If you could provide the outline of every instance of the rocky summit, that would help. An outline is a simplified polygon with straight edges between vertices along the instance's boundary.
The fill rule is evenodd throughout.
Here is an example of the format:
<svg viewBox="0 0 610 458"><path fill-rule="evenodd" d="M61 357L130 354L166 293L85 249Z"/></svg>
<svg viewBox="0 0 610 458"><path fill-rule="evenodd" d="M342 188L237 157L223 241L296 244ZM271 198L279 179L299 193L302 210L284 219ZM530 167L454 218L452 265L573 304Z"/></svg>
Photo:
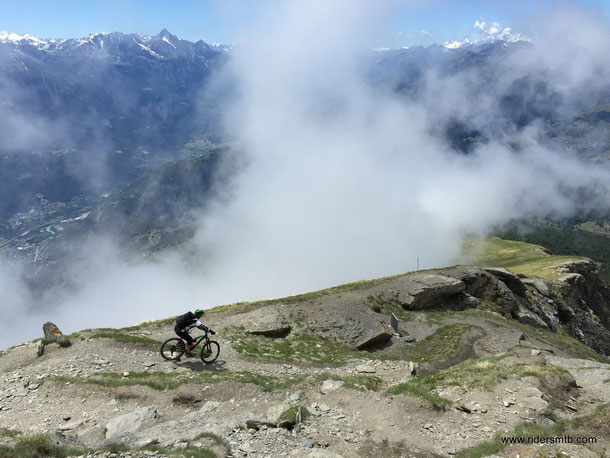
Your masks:
<svg viewBox="0 0 610 458"><path fill-rule="evenodd" d="M556 265L552 280L495 267L457 266L353 283L294 297L219 307L206 313L206 324L214 330L222 352L214 363L204 364L198 356L168 362L158 353L162 342L173 336L174 317L120 329L92 329L64 336L63 345L47 340L45 350L39 357L36 340L6 350L0 358L0 456L152 457L156 456L213 457L312 457L559 456L588 457L607 456L610 446L610 326L607 307L610 292L589 260L577 260ZM397 333L390 325L392 315L398 323Z"/></svg>

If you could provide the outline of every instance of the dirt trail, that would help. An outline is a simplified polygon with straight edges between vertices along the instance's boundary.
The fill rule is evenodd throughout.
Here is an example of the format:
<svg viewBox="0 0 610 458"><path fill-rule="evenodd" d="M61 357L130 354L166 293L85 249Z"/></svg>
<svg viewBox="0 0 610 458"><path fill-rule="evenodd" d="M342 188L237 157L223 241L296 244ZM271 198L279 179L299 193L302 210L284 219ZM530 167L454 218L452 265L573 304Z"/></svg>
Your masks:
<svg viewBox="0 0 610 458"><path fill-rule="evenodd" d="M82 332L67 349L49 345L42 358L36 356L36 342L12 348L0 358L0 427L25 432L58 432L67 440L97 447L107 442L104 436L109 420L153 405L160 416L151 424L136 432L129 440L136 446L155 441L173 448L203 432L212 432L226 440L235 456L334 456L353 457L381 453L389 457L410 456L448 456L492 438L494 434L511 431L523 421L541 421L549 407L539 377L510 375L486 391L481 389L467 390L458 386L441 386L435 394L454 402L454 407L441 411L422 398L391 393L391 388L412 378L409 361L387 360L368 353L360 353L361 357L349 357L344 364L316 364L306 361L283 361L247 357L235 350L231 340L223 337L221 317L208 323L219 331L216 337L221 345L221 356L215 364L205 365L197 358L184 358L179 362L164 362L154 346L119 342L106 338L90 338L96 331ZM545 352L535 358L531 356L536 341L508 323L499 326L496 321L470 317L458 321L476 326L466 333L459 348L450 357L427 366L427 372L434 373L467 359L511 351L517 354L511 364L547 364L565 368L577 382L578 392L568 406L555 410L555 415L568 419L593 412L598 404L610 401L610 365L560 356L563 349L542 345L556 354ZM119 380L128 380L137 373L152 374L158 372L193 381L171 389L158 390L142 385L116 387L76 383L75 380L94 379L102 373L114 373ZM306 406L312 414L299 428L298 432L272 427L251 430L243 429L248 419L272 416L274 412L296 404ZM144 326L124 334L160 340L172 337L171 327ZM285 388L268 391L258 384L238 382L235 373L242 373L246 382L258 375L284 382L298 380ZM342 383L348 376L380 378L377 391ZM425 328L428 335L441 326L457 322L452 318ZM200 379L201 374L222 380ZM57 376L74 378L58 381Z"/></svg>

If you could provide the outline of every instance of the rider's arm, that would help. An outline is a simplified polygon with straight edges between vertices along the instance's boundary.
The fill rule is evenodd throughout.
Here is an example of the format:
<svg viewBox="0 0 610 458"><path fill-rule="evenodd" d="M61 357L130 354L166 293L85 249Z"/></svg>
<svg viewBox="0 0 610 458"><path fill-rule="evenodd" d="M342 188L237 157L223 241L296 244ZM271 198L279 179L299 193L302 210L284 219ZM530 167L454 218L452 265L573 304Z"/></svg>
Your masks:
<svg viewBox="0 0 610 458"><path fill-rule="evenodd" d="M207 332L210 329L207 327L202 323L201 323L198 319L195 324L195 326Z"/></svg>

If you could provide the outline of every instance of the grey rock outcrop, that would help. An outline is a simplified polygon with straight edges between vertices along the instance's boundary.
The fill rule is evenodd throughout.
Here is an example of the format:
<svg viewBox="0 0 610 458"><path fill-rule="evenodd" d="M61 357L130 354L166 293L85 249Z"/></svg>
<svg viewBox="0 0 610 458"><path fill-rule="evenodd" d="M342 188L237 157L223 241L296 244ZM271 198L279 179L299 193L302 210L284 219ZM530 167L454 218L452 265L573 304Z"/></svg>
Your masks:
<svg viewBox="0 0 610 458"><path fill-rule="evenodd" d="M519 296L524 297L527 291L526 287L518 276L504 268L493 267L490 267L483 269L487 272L493 275L499 279L513 292Z"/></svg>
<svg viewBox="0 0 610 458"><path fill-rule="evenodd" d="M43 326L44 339L46 343L55 342L61 342L65 340L65 338L62 333L59 329L54 323L50 322L46 322Z"/></svg>
<svg viewBox="0 0 610 458"><path fill-rule="evenodd" d="M258 334L273 337L282 336L290 332L291 326L285 316L276 310L271 311L263 309L258 309L244 314L242 323L247 333Z"/></svg>
<svg viewBox="0 0 610 458"><path fill-rule="evenodd" d="M610 356L610 289L598 274L598 267L594 262L586 260L576 262L567 263L560 267L567 274L552 283L557 292L553 297L554 301L553 305L557 310L557 315L562 325L571 335L597 351Z"/></svg>
<svg viewBox="0 0 610 458"><path fill-rule="evenodd" d="M409 310L459 310L482 307L513 318L525 324L555 332L561 326L572 336L599 352L610 355L610 290L603 282L597 273L597 266L588 260L564 264L565 275L558 280L552 281L515 274L503 268L459 266L412 273L390 279L381 286L374 286L362 292L341 294L336 294L337 302L331 306L314 308L301 315L313 332L325 338L338 341L356 349L365 349L389 340L394 334L389 324L389 315L397 306ZM273 329L281 329L281 315L272 314L269 321L275 323Z"/></svg>
<svg viewBox="0 0 610 458"><path fill-rule="evenodd" d="M314 332L326 338L337 341L356 349L363 349L373 345L381 343L393 337L393 330L386 321L381 319L380 315L375 313L364 303L351 304L347 303L339 303L330 309L319 310L312 322L315 323Z"/></svg>
<svg viewBox="0 0 610 458"><path fill-rule="evenodd" d="M549 329L547 325L538 315L522 306L520 306L514 311L513 315L517 320L524 324L527 324L531 326L545 329Z"/></svg>
<svg viewBox="0 0 610 458"><path fill-rule="evenodd" d="M523 284L527 285L532 286L542 295L546 297L550 297L550 291L544 280L536 278L526 278L521 279Z"/></svg>
<svg viewBox="0 0 610 458"><path fill-rule="evenodd" d="M137 409L133 411L110 420L106 425L106 433L105 437L108 442L127 442L134 439L136 434L147 426L153 424L159 418L159 414L154 406L149 406Z"/></svg>
<svg viewBox="0 0 610 458"><path fill-rule="evenodd" d="M440 274L415 274L408 277L407 286L404 296L399 301L404 308L410 310L418 310L430 308L438 305L447 299L457 295L466 289L466 284L461 280L448 276Z"/></svg>
<svg viewBox="0 0 610 458"><path fill-rule="evenodd" d="M345 382L340 380L336 380L328 379L323 381L321 389L322 393L326 393L337 390L343 386Z"/></svg>

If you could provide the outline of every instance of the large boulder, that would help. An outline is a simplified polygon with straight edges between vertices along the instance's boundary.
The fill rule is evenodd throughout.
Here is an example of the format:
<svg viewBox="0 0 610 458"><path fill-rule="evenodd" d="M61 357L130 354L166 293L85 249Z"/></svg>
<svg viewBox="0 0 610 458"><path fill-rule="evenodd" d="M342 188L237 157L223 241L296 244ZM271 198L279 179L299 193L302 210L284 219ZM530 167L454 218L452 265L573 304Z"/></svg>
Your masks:
<svg viewBox="0 0 610 458"><path fill-rule="evenodd" d="M136 436L136 434L140 432L148 426L152 426L159 417L159 414L154 406L150 406L137 409L133 411L110 420L106 425L106 439L109 443L122 442L131 442Z"/></svg>
<svg viewBox="0 0 610 458"><path fill-rule="evenodd" d="M490 267L483 269L487 272L501 280L508 288L516 294L521 297L525 297L527 291L526 287L518 276L504 268L494 267Z"/></svg>
<svg viewBox="0 0 610 458"><path fill-rule="evenodd" d="M338 341L354 349L363 349L390 339L394 333L389 324L389 317L373 312L365 302L349 303L343 302L316 311L312 317L311 324L313 332L325 338Z"/></svg>
<svg viewBox="0 0 610 458"><path fill-rule="evenodd" d="M281 312L274 308L270 307L264 307L247 313L241 317L241 324L247 333L263 335L271 337L283 336L290 332L291 326L286 317Z"/></svg>
<svg viewBox="0 0 610 458"><path fill-rule="evenodd" d="M534 287L541 295L546 297L550 297L550 290L548 286L544 280L537 278L524 278L520 280L526 285Z"/></svg>
<svg viewBox="0 0 610 458"><path fill-rule="evenodd" d="M57 342L64 342L65 338L62 333L59 329L54 323L50 322L46 322L43 326L44 340L46 343Z"/></svg>
<svg viewBox="0 0 610 458"><path fill-rule="evenodd" d="M415 274L407 277L406 287L401 295L400 302L405 309L412 310L420 310L434 307L460 293L466 289L466 284L462 281L458 279L440 274Z"/></svg>
<svg viewBox="0 0 610 458"><path fill-rule="evenodd" d="M553 288L558 293L553 295L553 299L557 303L558 315L564 328L568 333L596 351L606 355L610 355L610 306L610 287L599 275L598 266L590 260L578 260L561 265L558 270L567 273L553 282Z"/></svg>
<svg viewBox="0 0 610 458"><path fill-rule="evenodd" d="M493 283L495 288L494 295L495 302L502 307L508 311L514 314L519 308L521 302L509 287L502 281L498 279L493 279Z"/></svg>
<svg viewBox="0 0 610 458"><path fill-rule="evenodd" d="M519 305L518 309L513 312L513 316L520 322L531 326L548 330L548 325L535 313L531 311L520 305Z"/></svg>

